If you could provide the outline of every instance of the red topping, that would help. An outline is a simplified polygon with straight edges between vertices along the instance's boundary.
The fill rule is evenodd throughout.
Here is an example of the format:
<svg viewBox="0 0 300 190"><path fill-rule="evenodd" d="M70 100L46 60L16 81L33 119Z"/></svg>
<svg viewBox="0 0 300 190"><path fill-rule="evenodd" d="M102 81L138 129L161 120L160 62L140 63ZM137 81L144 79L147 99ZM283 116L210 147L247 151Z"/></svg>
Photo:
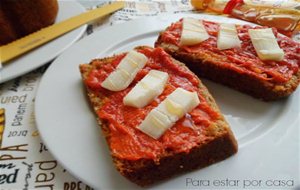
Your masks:
<svg viewBox="0 0 300 190"><path fill-rule="evenodd" d="M231 14L232 11L237 5L245 3L242 1L244 0L230 0L226 5L223 11L224 14Z"/></svg>
<svg viewBox="0 0 300 190"><path fill-rule="evenodd" d="M117 157L130 160L144 159L158 159L161 155L166 153L171 150L175 152L189 152L191 148L196 146L200 143L210 139L203 132L213 121L221 117L218 113L211 108L205 98L203 97L201 89L198 88L200 82L195 75L185 68L173 63L169 55L160 48L153 49L146 49L139 51L146 55L149 59L145 67L138 73L133 82L127 89L118 92L114 92L101 88L100 84L114 69L115 65L107 64L103 64L96 70L91 71L86 81L87 86L96 93L104 94L107 98L103 102L103 106L98 110L98 114L103 122L109 124L110 135L108 142L113 155ZM165 133L162 137L157 140L150 137L139 130L137 128L147 115L154 108L178 87L191 91L195 91L199 94L200 103L196 108L180 120ZM151 103L141 109L123 105L123 97L134 87L136 83L148 73L152 69L156 69L169 73L169 80L162 94Z"/></svg>
<svg viewBox="0 0 300 190"><path fill-rule="evenodd" d="M207 21L202 21L210 37L209 39L196 45L180 47L184 51L196 54L204 59L207 58L210 60L212 59L222 67L230 68L240 73L251 75L265 81L272 81L275 83L282 83L286 82L291 78L293 74L297 73L300 65L300 44L288 38L277 33L276 29L273 29L274 33L277 38L278 43L285 53L284 59L281 61L261 61L258 57L248 34L248 29L253 28L253 27L247 25L241 26L237 26L238 36L242 42L241 49L235 48L224 50L219 50L217 47L217 35L219 28L219 24ZM173 44L179 47L179 42L182 28L182 20L173 24L162 34L162 41L164 42ZM263 27L254 27L258 29Z"/></svg>

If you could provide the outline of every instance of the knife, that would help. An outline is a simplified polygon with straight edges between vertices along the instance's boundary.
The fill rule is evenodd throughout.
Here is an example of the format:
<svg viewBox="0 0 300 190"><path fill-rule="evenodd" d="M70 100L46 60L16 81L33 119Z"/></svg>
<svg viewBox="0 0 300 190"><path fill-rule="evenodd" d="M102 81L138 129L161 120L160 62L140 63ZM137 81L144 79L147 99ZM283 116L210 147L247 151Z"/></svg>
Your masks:
<svg viewBox="0 0 300 190"><path fill-rule="evenodd" d="M103 6L99 8L92 10L70 18L42 29L10 43L6 45L0 47L0 63L9 63L8 61L13 59L25 53L46 43L82 25L109 14L113 12L123 8L126 4L123 2L115 2L108 5Z"/></svg>

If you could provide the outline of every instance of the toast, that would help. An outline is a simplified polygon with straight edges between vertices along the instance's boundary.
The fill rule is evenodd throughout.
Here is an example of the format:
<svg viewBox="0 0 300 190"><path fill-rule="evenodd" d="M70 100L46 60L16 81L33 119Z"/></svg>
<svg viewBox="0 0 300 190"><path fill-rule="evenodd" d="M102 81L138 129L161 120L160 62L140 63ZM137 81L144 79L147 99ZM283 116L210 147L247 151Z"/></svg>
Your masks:
<svg viewBox="0 0 300 190"><path fill-rule="evenodd" d="M114 165L121 174L131 181L141 186L146 186L171 177L171 176L196 169L205 167L219 161L223 160L237 152L238 146L233 134L227 122L226 122L214 100L206 88L196 76L183 64L173 58L160 48L152 48L143 46L135 50L147 56L148 60L144 68L138 72L132 83L125 89L117 92L113 92L100 86L100 84L108 74L112 72L126 54L125 53L105 58L92 60L89 64L80 64L80 70L86 90L87 96L95 113L110 150ZM194 109L178 121L158 139L154 139L137 129L137 127L152 109L169 94L176 88L174 87L181 87L191 91L196 91L200 100L200 104ZM121 100L136 84L136 83L152 69L163 71L168 73L170 77L163 92L153 101L148 105L142 108L134 108L123 104Z"/></svg>
<svg viewBox="0 0 300 190"><path fill-rule="evenodd" d="M209 35L209 39L198 44L190 46L183 46L179 45L183 19L180 20L172 24L160 33L159 37L155 43L155 47L161 47L176 59L182 62L197 75L225 85L242 92L250 95L256 98L268 101L276 100L288 96L295 91L300 81L300 44L284 36L277 33L276 29L272 29L279 45L284 50L285 54L283 61L261 61L257 55L249 37L248 30L254 28L266 28L261 26L253 27L246 25L240 25L236 26L239 39L242 41L241 48L233 48L225 50L219 50L217 47L217 39L219 27L218 23L207 21L202 21Z"/></svg>

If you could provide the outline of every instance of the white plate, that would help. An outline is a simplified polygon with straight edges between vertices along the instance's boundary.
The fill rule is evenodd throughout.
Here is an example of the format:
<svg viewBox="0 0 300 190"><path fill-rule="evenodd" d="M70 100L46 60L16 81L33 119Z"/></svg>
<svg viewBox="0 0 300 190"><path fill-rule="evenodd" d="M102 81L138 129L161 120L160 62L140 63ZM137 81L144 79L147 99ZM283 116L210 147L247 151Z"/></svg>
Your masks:
<svg viewBox="0 0 300 190"><path fill-rule="evenodd" d="M158 33L171 23L183 15L168 18L162 17L137 20L106 28L84 39L73 46L56 59L44 75L38 91L35 105L37 126L45 143L57 160L69 171L74 175L88 184L98 189L138 189L140 188L125 179L116 171L112 163L107 146L101 134L94 115L86 98L78 67L80 63L88 63L92 58L105 56L120 52L129 50L138 45L153 45ZM215 98L226 118L230 123L239 143L239 152L235 156L206 168L175 177L162 183L152 186L148 189L199 189L204 187L186 184L186 179L191 178L197 180L211 180L210 189L214 180L247 180L265 180L269 179L294 180L294 185L299 177L299 173L296 169L299 164L299 93L299 89L287 99L275 102L266 103L217 84L203 80ZM202 15L191 15L199 18L203 18L214 21L244 23L244 22L222 17Z"/></svg>
<svg viewBox="0 0 300 190"><path fill-rule="evenodd" d="M52 60L79 39L83 35L85 31L87 26L85 25L75 30L72 31L44 45L30 52L23 55L19 58L13 60L9 63L5 64L0 71L0 83L7 81L16 77L20 76L41 66L47 63ZM55 22L59 22L66 19L84 12L86 10L79 3L75 2L67 2L59 1L59 11Z"/></svg>

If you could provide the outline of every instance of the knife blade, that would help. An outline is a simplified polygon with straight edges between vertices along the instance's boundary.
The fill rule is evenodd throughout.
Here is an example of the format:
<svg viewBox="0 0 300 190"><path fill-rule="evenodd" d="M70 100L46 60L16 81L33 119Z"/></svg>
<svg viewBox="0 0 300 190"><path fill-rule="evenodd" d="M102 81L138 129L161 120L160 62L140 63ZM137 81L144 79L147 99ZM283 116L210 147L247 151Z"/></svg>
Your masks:
<svg viewBox="0 0 300 190"><path fill-rule="evenodd" d="M25 53L46 43L72 30L77 28L82 25L104 16L123 8L126 4L123 2L116 2L109 4L93 10L88 11L79 15L75 16L60 22L44 28L40 30L10 43L6 45L0 47L0 66L2 62L5 64L10 63L9 61Z"/></svg>

